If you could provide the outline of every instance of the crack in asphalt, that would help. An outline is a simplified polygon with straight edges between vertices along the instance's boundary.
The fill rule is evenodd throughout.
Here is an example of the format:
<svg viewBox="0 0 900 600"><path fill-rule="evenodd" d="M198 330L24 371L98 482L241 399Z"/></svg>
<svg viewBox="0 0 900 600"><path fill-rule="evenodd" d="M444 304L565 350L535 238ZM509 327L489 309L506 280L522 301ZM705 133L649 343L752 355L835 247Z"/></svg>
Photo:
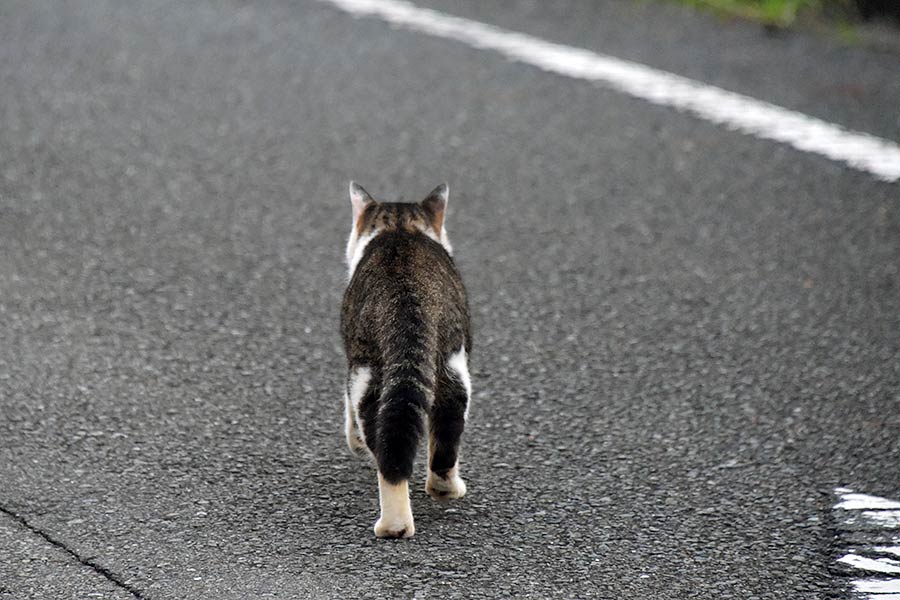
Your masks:
<svg viewBox="0 0 900 600"><path fill-rule="evenodd" d="M7 507L0 505L0 512L7 515L27 529L45 540L52 545L60 549L75 559L81 564L87 567L102 576L115 585L125 590L139 600L149 600L149 598L140 590L127 583L114 573L108 569L88 559L81 556L62 542L58 541L49 534L37 527L31 524L22 516Z"/></svg>

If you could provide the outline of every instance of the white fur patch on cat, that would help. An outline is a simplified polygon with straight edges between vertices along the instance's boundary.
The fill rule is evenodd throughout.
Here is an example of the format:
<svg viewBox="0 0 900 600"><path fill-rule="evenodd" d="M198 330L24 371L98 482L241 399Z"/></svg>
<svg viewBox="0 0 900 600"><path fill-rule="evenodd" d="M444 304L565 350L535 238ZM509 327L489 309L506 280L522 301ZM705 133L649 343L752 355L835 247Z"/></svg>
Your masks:
<svg viewBox="0 0 900 600"><path fill-rule="evenodd" d="M465 482L459 475L458 461L448 472L446 478L442 478L429 470L426 482L426 492L433 498L437 500L442 501L461 498L465 495L467 490Z"/></svg>
<svg viewBox="0 0 900 600"><path fill-rule="evenodd" d="M367 367L359 367L351 373L347 391L345 395L345 430L348 446L354 453L360 450L368 448L363 439L363 430L359 410L360 404L368 388L371 377L371 369Z"/></svg>
<svg viewBox="0 0 900 600"><path fill-rule="evenodd" d="M380 538L409 538L415 533L415 529L409 496L408 481L403 481L397 484L391 484L379 473L378 478L381 515L374 527L375 535Z"/></svg>
<svg viewBox="0 0 900 600"><path fill-rule="evenodd" d="M351 232L348 242L346 256L349 270L348 275L348 279L352 278L358 264L364 255L365 249L368 244L381 231L377 230L371 231L360 237L356 231L356 227L354 227Z"/></svg>
<svg viewBox="0 0 900 600"><path fill-rule="evenodd" d="M426 236L442 245L448 254L452 256L453 252L446 230L443 226L439 235L435 231L432 227L421 230Z"/></svg>
<svg viewBox="0 0 900 600"><path fill-rule="evenodd" d="M469 407L471 400L471 381L468 367L467 354L464 347L461 347L459 351L451 355L446 364L446 366L456 377L463 385L466 391L467 400L464 418L468 420Z"/></svg>
<svg viewBox="0 0 900 600"><path fill-rule="evenodd" d="M441 227L440 242L446 250L448 254L452 256L453 250L446 232L445 228Z"/></svg>

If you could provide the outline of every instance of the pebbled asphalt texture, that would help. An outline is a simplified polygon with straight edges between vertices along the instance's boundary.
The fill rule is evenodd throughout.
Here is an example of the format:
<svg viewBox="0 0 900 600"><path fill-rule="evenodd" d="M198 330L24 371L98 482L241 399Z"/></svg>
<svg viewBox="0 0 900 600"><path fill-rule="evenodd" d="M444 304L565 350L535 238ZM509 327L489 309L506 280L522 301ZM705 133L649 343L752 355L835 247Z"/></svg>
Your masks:
<svg viewBox="0 0 900 600"><path fill-rule="evenodd" d="M594 86L558 77L471 48L351 17L316 2L33 0L0 5L0 598L622 598L842 598L848 582L833 566L836 538L828 516L835 485L897 498L900 487L900 188L826 160L752 138ZM412 501L418 533L409 541L378 541L370 532L378 511L374 470L348 453L341 433L343 362L336 320L346 276L342 256L350 213L345 184L353 177L378 197L415 201L442 180L451 182L448 230L470 294L474 323L473 398L462 466L470 494L452 505L426 498L421 460ZM566 1L554 9L515 3L432 2L443 10L568 43L650 63L897 140L896 59L792 33L772 40L762 30L676 9ZM717 57L722 39L752 46L736 70L737 46ZM850 79L868 90L864 100L838 92ZM822 60L822 47L845 60Z"/></svg>

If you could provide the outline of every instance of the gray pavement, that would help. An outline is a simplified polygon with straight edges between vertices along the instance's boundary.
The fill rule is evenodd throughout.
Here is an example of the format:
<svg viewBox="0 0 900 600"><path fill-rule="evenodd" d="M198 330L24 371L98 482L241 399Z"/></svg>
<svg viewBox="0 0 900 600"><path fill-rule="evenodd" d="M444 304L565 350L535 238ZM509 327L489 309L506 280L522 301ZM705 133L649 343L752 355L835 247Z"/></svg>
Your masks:
<svg viewBox="0 0 900 600"><path fill-rule="evenodd" d="M128 600L134 598L132 594L97 570L98 566L81 563L80 559L8 514L0 514L0 549L2 553L3 579L0 583L0 598L102 598L120 600Z"/></svg>
<svg viewBox="0 0 900 600"><path fill-rule="evenodd" d="M551 75L477 50L359 19L314 2L34 1L0 6L0 507L0 598L282 598L431 597L604 598L842 598L848 581L833 565L839 542L830 514L836 485L900 498L900 189L824 159L744 136L595 86ZM472 366L474 398L463 463L470 495L454 505L433 504L418 485L413 498L418 533L411 541L379 542L370 534L377 512L374 471L346 451L341 433L343 364L336 323L345 277L342 254L350 217L345 184L351 176L379 197L417 198L443 180L452 185L448 229L471 294L475 339ZM440 9L619 56L645 60L641 43L664 45L653 65L670 69L897 140L896 59L799 35L772 40L759 30L667 8L611 8L612 3L569 2L575 14L527 3L438 3ZM738 72L726 56L719 64L709 43L731 35L754 47ZM865 102L838 92L850 72L864 82ZM849 61L821 61L823 46ZM804 64L831 87L807 82Z"/></svg>

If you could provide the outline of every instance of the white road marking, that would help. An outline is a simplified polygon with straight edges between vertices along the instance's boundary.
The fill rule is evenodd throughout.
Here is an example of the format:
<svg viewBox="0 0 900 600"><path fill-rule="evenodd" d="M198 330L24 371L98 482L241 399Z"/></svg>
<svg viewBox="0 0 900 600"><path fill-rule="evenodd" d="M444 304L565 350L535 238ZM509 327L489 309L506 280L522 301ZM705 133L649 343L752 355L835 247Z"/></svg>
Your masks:
<svg viewBox="0 0 900 600"><path fill-rule="evenodd" d="M838 488L834 490L839 497L839 502L834 507L837 518L842 527L846 527L857 536L865 535L883 542L885 534L890 536L889 531L900 528L900 510L896 510L900 502L886 498L858 493L848 488ZM900 557L900 546L870 545L860 544L858 538L853 543L854 549L837 560L851 568L869 573L877 573L883 577L852 580L852 586L858 597L868 600L900 600L900 579L894 578L886 579L882 576L900 574L900 560L879 556L886 554Z"/></svg>
<svg viewBox="0 0 900 600"><path fill-rule="evenodd" d="M869 173L884 181L900 181L900 145L869 134L851 131L837 125L763 101L636 63L578 48L550 42L532 36L423 8L402 0L320 0L356 16L374 17L403 28L461 42L475 48L496 51L510 59L535 66L546 71L574 78L596 82L652 103L691 113L701 118L750 135L787 144L799 150L820 155Z"/></svg>
<svg viewBox="0 0 900 600"><path fill-rule="evenodd" d="M880 497L857 493L851 493L853 491L841 492L847 488L840 488L836 490L840 495L841 501L834 508L849 510L872 509L900 509L900 502Z"/></svg>
<svg viewBox="0 0 900 600"><path fill-rule="evenodd" d="M865 557L854 553L850 553L838 559L838 561L857 569L883 573L900 573L900 562L891 559L883 558L876 559Z"/></svg>
<svg viewBox="0 0 900 600"><path fill-rule="evenodd" d="M892 511L888 510L880 510L876 511L863 511L862 516L866 519L874 522L880 527L884 529L900 529L900 511L896 510Z"/></svg>
<svg viewBox="0 0 900 600"><path fill-rule="evenodd" d="M877 600L885 600L883 594L900 594L900 580L896 579L886 580L879 580L869 579L867 580L854 580L853 584L855 591L862 593L873 594L870 598Z"/></svg>

